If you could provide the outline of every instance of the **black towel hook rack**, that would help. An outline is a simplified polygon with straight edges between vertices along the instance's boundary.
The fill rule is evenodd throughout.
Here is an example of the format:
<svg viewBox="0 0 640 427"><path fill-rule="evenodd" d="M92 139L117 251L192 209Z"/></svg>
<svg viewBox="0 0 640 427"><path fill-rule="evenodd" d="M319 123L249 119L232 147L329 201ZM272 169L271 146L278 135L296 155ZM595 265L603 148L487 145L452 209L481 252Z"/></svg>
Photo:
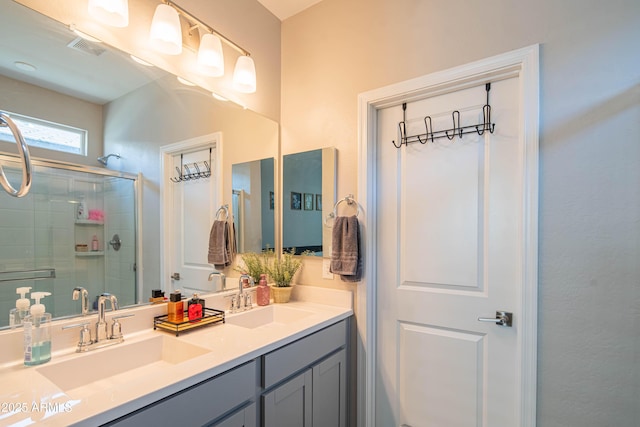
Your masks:
<svg viewBox="0 0 640 427"><path fill-rule="evenodd" d="M392 143L398 149L405 145L416 142L424 144L430 140L433 143L435 139L446 138L452 141L456 136L461 139L464 134L475 133L482 135L487 131L494 133L495 127L495 123L491 123L491 107L489 103L489 94L491 87L491 83L485 83L486 97L486 103L483 107L483 122L475 125L461 126L461 115L459 110L453 110L452 117L453 127L445 130L435 131L433 129L431 116L424 116L425 133L411 135L407 135L406 130L406 115L407 103L402 103L403 115L403 119L398 125L400 139L398 143L393 139Z"/></svg>
<svg viewBox="0 0 640 427"><path fill-rule="evenodd" d="M179 167L176 166L177 176L174 177L170 177L170 180L175 183L199 179L203 178L207 178L211 176L211 164L212 148L209 148L209 161L203 160L202 165L204 166L204 170L201 170L197 162L192 163L190 168L189 164L183 164L183 154L180 155L181 161L181 166Z"/></svg>

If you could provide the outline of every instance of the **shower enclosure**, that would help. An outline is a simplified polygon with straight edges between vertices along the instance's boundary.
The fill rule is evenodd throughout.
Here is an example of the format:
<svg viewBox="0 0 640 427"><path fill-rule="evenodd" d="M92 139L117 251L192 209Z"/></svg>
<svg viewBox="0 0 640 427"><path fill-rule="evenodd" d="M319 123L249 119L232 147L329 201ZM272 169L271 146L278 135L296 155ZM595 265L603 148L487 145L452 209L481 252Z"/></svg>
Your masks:
<svg viewBox="0 0 640 427"><path fill-rule="evenodd" d="M91 304L100 293L108 292L116 295L120 306L129 306L139 302L137 279L138 182L140 177L113 171L52 162L33 160L33 186L27 196L18 199L0 192L0 328L9 324L9 311L16 306L16 288L28 286L33 291L47 291L53 294L44 300L47 310L56 318L81 314L80 302L72 299L73 288L80 286L88 290ZM5 172L10 181L19 181L21 170L19 160L11 156L0 155Z"/></svg>

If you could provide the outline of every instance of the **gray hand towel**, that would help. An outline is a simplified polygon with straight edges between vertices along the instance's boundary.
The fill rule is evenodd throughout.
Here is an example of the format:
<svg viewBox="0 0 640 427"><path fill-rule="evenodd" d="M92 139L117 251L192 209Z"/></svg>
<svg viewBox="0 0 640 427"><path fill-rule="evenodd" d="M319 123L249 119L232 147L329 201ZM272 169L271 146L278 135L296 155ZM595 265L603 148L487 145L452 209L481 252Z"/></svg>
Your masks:
<svg viewBox="0 0 640 427"><path fill-rule="evenodd" d="M229 266L233 258L234 250L228 223L225 221L215 220L211 228L210 233L208 255L208 262L215 265L216 268Z"/></svg>
<svg viewBox="0 0 640 427"><path fill-rule="evenodd" d="M340 216L336 217L332 233L332 255L330 269L332 273L341 275L341 280L349 282L356 282L361 280L362 270L362 260L360 248L359 223L356 215L348 217L344 217Z"/></svg>

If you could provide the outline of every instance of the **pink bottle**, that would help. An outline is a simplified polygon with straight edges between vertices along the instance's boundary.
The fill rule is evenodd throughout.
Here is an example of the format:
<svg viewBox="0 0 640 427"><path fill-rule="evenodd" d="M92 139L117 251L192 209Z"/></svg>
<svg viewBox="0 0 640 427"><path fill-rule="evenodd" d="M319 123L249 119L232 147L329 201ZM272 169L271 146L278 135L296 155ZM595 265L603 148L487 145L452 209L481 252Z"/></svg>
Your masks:
<svg viewBox="0 0 640 427"><path fill-rule="evenodd" d="M257 287L257 304L260 306L264 306L269 305L270 299L270 290L267 284L266 276L265 274L261 274L258 286Z"/></svg>

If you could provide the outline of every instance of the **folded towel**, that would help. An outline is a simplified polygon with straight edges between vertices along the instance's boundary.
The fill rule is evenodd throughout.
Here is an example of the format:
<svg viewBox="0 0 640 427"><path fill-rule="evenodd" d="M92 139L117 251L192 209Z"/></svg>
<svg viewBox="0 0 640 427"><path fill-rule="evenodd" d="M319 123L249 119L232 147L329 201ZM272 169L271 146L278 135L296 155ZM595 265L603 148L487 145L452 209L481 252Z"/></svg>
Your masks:
<svg viewBox="0 0 640 427"><path fill-rule="evenodd" d="M339 216L335 218L332 234L332 255L330 269L332 273L341 275L341 280L349 282L356 282L361 280L362 270L362 260L360 248L359 223L356 215L348 217Z"/></svg>
<svg viewBox="0 0 640 427"><path fill-rule="evenodd" d="M230 227L227 221L215 220L211 228L210 233L208 253L208 262L215 265L216 268L223 268L228 266L232 263L235 252L235 234L233 228L233 223Z"/></svg>

